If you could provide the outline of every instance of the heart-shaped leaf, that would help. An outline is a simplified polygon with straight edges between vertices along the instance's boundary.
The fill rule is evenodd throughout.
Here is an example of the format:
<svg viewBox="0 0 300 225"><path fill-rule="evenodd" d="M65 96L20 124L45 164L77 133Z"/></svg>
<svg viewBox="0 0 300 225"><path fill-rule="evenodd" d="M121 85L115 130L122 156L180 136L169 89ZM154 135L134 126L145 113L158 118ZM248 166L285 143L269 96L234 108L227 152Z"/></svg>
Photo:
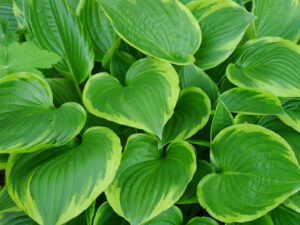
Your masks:
<svg viewBox="0 0 300 225"><path fill-rule="evenodd" d="M113 45L117 41L118 37L111 23L104 13L104 12L99 3L95 0L84 0L80 2L77 10L77 14L79 15L81 21L85 28L89 33L93 42L94 46L95 54L95 60L101 61L106 53Z"/></svg>
<svg viewBox="0 0 300 225"><path fill-rule="evenodd" d="M206 217L194 217L196 218L192 218L187 224L188 225L218 225L218 223L214 220L212 218Z"/></svg>
<svg viewBox="0 0 300 225"><path fill-rule="evenodd" d="M269 36L276 37L280 37L294 41L298 42L300 31L300 7L299 0L278 0L275 2L272 0L253 0L253 14L258 18L253 22L253 26L254 32L256 37L265 37Z"/></svg>
<svg viewBox="0 0 300 225"><path fill-rule="evenodd" d="M30 18L35 38L41 47L57 54L63 58L55 65L56 69L67 78L76 83L82 83L90 74L93 67L94 56L92 42L83 28L73 9L71 7L67 0L32 0L31 3Z"/></svg>
<svg viewBox="0 0 300 225"><path fill-rule="evenodd" d="M94 76L88 80L83 93L83 101L88 111L95 115L114 122L125 125L141 129L156 134L161 139L163 127L172 115L174 110L179 93L178 76L175 70L170 64L153 59L143 59L133 63L126 75L126 83L123 87L118 80L106 73L101 73Z"/></svg>
<svg viewBox="0 0 300 225"><path fill-rule="evenodd" d="M284 224L291 225L299 225L300 217L300 213L298 213L288 208L283 205L281 205L278 207L269 214L271 215L274 225L286 225Z"/></svg>
<svg viewBox="0 0 300 225"><path fill-rule="evenodd" d="M69 141L78 134L85 124L86 114L84 110L79 104L73 103L67 103L58 108L53 107L53 99L51 90L48 83L35 75L28 73L19 73L0 78L0 153L23 152L28 152L37 150L43 148L61 145Z"/></svg>
<svg viewBox="0 0 300 225"><path fill-rule="evenodd" d="M199 88L192 87L190 88L186 88L180 91L179 97L175 108L173 116L168 121L163 130L162 136L162 140L160 144L162 146L172 141L180 141L185 140L191 137L198 131L205 126L210 116L210 112L211 106L210 101L206 94Z"/></svg>
<svg viewBox="0 0 300 225"><path fill-rule="evenodd" d="M119 35L124 40L136 48L148 55L176 64L191 64L195 60L193 56L200 46L201 40L201 32L198 23L191 13L183 4L176 0L114 0L112 5L111 0L97 0L101 5Z"/></svg>
<svg viewBox="0 0 300 225"><path fill-rule="evenodd" d="M136 134L129 137L123 155L121 165L113 182L105 192L109 203L117 213L128 220L133 225L138 225L146 222L172 206L180 197L191 180L196 168L196 159L193 147L189 144L185 142L174 142L168 146L167 150L158 150L157 146L158 144L156 139L150 136L143 134Z"/></svg>
<svg viewBox="0 0 300 225"><path fill-rule="evenodd" d="M231 126L221 131L215 138L211 146L211 159L216 168L216 172L205 177L200 182L198 188L198 199L201 205L214 217L223 222L247 222L259 218L276 207L286 199L300 189L300 169L294 153L286 141L277 134L260 126L250 125L237 125Z"/></svg>
<svg viewBox="0 0 300 225"><path fill-rule="evenodd" d="M228 79L234 84L240 87L255 87L270 91L277 96L284 97L296 97L300 96L300 46L290 41L279 38L268 37L253 40L246 43L242 48L237 51L236 63L228 65L226 73Z"/></svg>
<svg viewBox="0 0 300 225"><path fill-rule="evenodd" d="M227 59L234 50L241 40L247 28L253 19L253 16L236 3L230 0L198 0L190 2L187 6L196 18L201 28L203 38L201 46L195 55L196 60L195 64L204 70L215 67Z"/></svg>
<svg viewBox="0 0 300 225"><path fill-rule="evenodd" d="M240 113L254 115L279 115L284 113L281 104L280 100L271 92L264 90L256 88L233 88L226 92L221 95L221 98L229 111L236 113Z"/></svg>
<svg viewBox="0 0 300 225"><path fill-rule="evenodd" d="M80 214L83 211L103 192L113 179L121 159L121 147L119 138L108 128L96 127L88 129L84 134L81 142L76 140L67 145L51 149L44 149L40 151L29 154L13 154L9 159L7 171L7 184L10 195L20 209L24 211L39 224L48 225L61 225Z"/></svg>

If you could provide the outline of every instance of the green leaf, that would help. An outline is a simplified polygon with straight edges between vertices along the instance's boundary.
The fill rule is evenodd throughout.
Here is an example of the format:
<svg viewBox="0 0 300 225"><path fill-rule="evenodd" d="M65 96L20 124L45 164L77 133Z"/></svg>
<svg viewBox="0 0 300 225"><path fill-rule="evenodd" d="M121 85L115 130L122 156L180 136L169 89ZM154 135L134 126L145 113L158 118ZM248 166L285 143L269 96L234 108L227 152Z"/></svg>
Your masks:
<svg viewBox="0 0 300 225"><path fill-rule="evenodd" d="M197 187L201 179L207 175L211 173L213 173L213 168L211 164L206 161L202 160L198 160L197 163L197 169L194 175L192 180L188 185L184 193L181 197L177 203L178 204L185 204L198 203L197 194Z"/></svg>
<svg viewBox="0 0 300 225"><path fill-rule="evenodd" d="M51 89L53 93L53 97L54 105L59 106L65 103L70 102L75 102L80 103L81 101L81 99L79 95L75 85L70 81L66 79L62 78L50 78L45 80L47 81L47 82L51 88Z"/></svg>
<svg viewBox="0 0 300 225"><path fill-rule="evenodd" d="M270 216L269 215L269 214L266 215L256 220L250 221L251 222L239 223L228 223L225 225L274 225L272 220ZM283 225L282 223L281 225Z"/></svg>
<svg viewBox="0 0 300 225"><path fill-rule="evenodd" d="M76 136L84 126L86 118L86 114L84 110L79 104L73 103L67 103L56 109L53 105L52 93L48 83L35 75L28 73L19 73L0 78L0 153L25 152L31 152L43 148L55 146L59 146L66 143Z"/></svg>
<svg viewBox="0 0 300 225"><path fill-rule="evenodd" d="M279 38L274 38L269 37L265 38L257 39L247 42L237 53L239 56L234 64L230 64L227 68L226 74L229 80L234 84L240 87L255 87L270 91L277 96L284 97L296 97L300 96L300 72L299 74L300 66L300 46L297 45L290 41Z"/></svg>
<svg viewBox="0 0 300 225"><path fill-rule="evenodd" d="M67 78L76 83L81 83L89 76L93 67L94 56L92 43L82 26L74 11L66 0L32 0L31 3L30 17L34 35L36 39L41 47L57 54L63 58L54 66L58 71Z"/></svg>
<svg viewBox="0 0 300 225"><path fill-rule="evenodd" d="M273 221L274 225L286 225L284 224L291 225L299 225L300 223L300 213L298 213L282 205L281 205L278 207L270 213Z"/></svg>
<svg viewBox="0 0 300 225"><path fill-rule="evenodd" d="M285 113L285 115L278 115L278 118L284 122L287 125L291 127L295 130L299 132L300 132L300 100L292 99L288 100L284 100L282 103L283 108Z"/></svg>
<svg viewBox="0 0 300 225"><path fill-rule="evenodd" d="M172 206L180 197L191 180L196 168L196 158L193 147L189 144L185 142L174 142L169 145L166 150L158 150L157 146L158 144L156 139L150 136L143 134L136 134L129 137L123 155L121 165L118 170L114 181L105 192L108 201L114 210L120 215L130 221L131 225L138 225L146 222L158 215Z"/></svg>
<svg viewBox="0 0 300 225"><path fill-rule="evenodd" d="M254 115L253 115L237 114L234 119L234 123L237 124L256 124L260 118L260 116Z"/></svg>
<svg viewBox="0 0 300 225"><path fill-rule="evenodd" d="M129 223L121 217L115 213L107 201L99 207L96 213L94 220L93 225L129 225Z"/></svg>
<svg viewBox="0 0 300 225"><path fill-rule="evenodd" d="M203 38L201 46L195 55L196 60L195 64L204 70L215 67L227 59L237 46L241 40L247 28L253 19L253 16L236 3L230 0L198 0L190 2L187 6L191 11L200 25Z"/></svg>
<svg viewBox="0 0 300 225"><path fill-rule="evenodd" d="M7 162L8 160L9 154L0 154L0 170L3 169L7 168L6 167Z"/></svg>
<svg viewBox="0 0 300 225"><path fill-rule="evenodd" d="M223 130L216 136L211 146L211 159L216 168L216 173L208 175L201 180L198 187L198 199L201 205L214 217L221 221L229 223L234 222L247 222L259 218L276 207L286 199L300 189L300 169L297 160L293 151L286 141L277 134L260 126L254 125L234 125Z"/></svg>
<svg viewBox="0 0 300 225"><path fill-rule="evenodd" d="M181 225L183 221L183 217L182 213L178 207L176 206L172 206L172 207L165 211L160 214L151 220L143 224L144 225Z"/></svg>
<svg viewBox="0 0 300 225"><path fill-rule="evenodd" d="M141 129L156 134L161 139L163 127L171 117L173 113L179 93L178 76L175 70L170 64L149 58L137 61L131 66L126 75L126 83L123 87L118 80L112 76L106 73L101 73L91 77L86 84L83 94L83 101L88 111L95 115L117 123Z"/></svg>
<svg viewBox="0 0 300 225"><path fill-rule="evenodd" d="M191 13L183 4L176 0L114 0L113 5L111 0L97 0L101 5L106 14L109 18L120 37L134 47L146 54L178 65L192 64L195 60L193 56L200 46L201 40L201 32L198 23Z"/></svg>
<svg viewBox="0 0 300 225"><path fill-rule="evenodd" d="M6 187L5 186L2 190L1 188L0 195L0 219L1 217L1 212L9 211L15 208L16 208L16 206L12 199L11 199L9 195ZM3 224L1 223L0 223L1 225ZM0 220L1 222L1 218Z"/></svg>
<svg viewBox="0 0 300 225"><path fill-rule="evenodd" d="M300 141L299 143L300 138L300 134L290 127L286 125L281 121L277 118L268 116L270 117L263 117L259 122L259 124L275 132L285 139L292 148L295 154L298 161L299 163L300 159ZM297 192L297 193L288 198L284 203L287 206L300 213L300 192Z"/></svg>
<svg viewBox="0 0 300 225"><path fill-rule="evenodd" d="M256 88L234 88L227 91L221 95L221 98L228 109L230 111L235 113L239 113L251 115L279 115L284 113L281 104L280 100L271 92L264 90Z"/></svg>
<svg viewBox="0 0 300 225"><path fill-rule="evenodd" d="M219 98L218 102L213 119L211 127L211 140L213 140L218 133L222 130L229 126L234 125L234 121L232 116L230 112L228 110L221 98Z"/></svg>
<svg viewBox="0 0 300 225"><path fill-rule="evenodd" d="M164 127L162 135L162 139L161 144L162 146L172 141L182 141L188 139L196 133L205 126L208 121L210 116L211 106L209 98L207 96L201 89L193 87L189 87L191 88L186 88L180 91L179 97L175 108L173 116L168 121Z"/></svg>
<svg viewBox="0 0 300 225"><path fill-rule="evenodd" d="M190 66L185 66L180 68L179 70L180 84L181 88L193 87L197 87L201 89L207 94L211 102L213 106L217 100L219 95L219 91L218 87L212 79L202 70L198 67L194 65L188 65Z"/></svg>
<svg viewBox="0 0 300 225"><path fill-rule="evenodd" d="M4 19L8 21L7 28L9 30L16 31L17 29L17 22L14 15L13 11L13 7L12 0L1 0L0 5L0 19Z"/></svg>
<svg viewBox="0 0 300 225"><path fill-rule="evenodd" d="M280 37L291 40L297 42L300 36L300 4L299 0L278 0L275 2L272 0L253 0L253 13L257 18L253 23L253 27L256 37L265 37L269 36L276 37Z"/></svg>
<svg viewBox="0 0 300 225"><path fill-rule="evenodd" d="M94 45L95 54L95 58L97 61L101 61L106 53L114 44L118 40L118 36L115 31L111 23L104 13L99 3L95 0L81 0L78 8L77 13L83 25L90 35Z"/></svg>
<svg viewBox="0 0 300 225"><path fill-rule="evenodd" d="M195 217L191 219L187 224L188 225L218 225L218 223L214 220L210 218L206 217Z"/></svg>
<svg viewBox="0 0 300 225"><path fill-rule="evenodd" d="M80 0L68 0L69 3L76 12L76 10L80 2Z"/></svg>
<svg viewBox="0 0 300 225"><path fill-rule="evenodd" d="M54 64L60 60L59 56L53 53L43 50L42 50L32 43L26 42L21 44L16 42L6 47L0 45L0 77L8 75L13 73L20 72L29 72L34 73L38 75L43 76L43 74L37 69L51 68L53 64Z"/></svg>
<svg viewBox="0 0 300 225"><path fill-rule="evenodd" d="M95 127L86 131L83 136L81 141L75 140L70 144L56 148L46 149L30 154L13 154L9 159L7 173L7 184L9 193L19 208L23 210L39 224L48 225L61 225L78 215L91 205L92 202L103 192L113 179L121 159L121 152L122 148L119 139L110 129L101 127Z"/></svg>
<svg viewBox="0 0 300 225"><path fill-rule="evenodd" d="M10 211L0 212L0 224L3 225L39 225L36 223L23 212L16 208L14 210Z"/></svg>

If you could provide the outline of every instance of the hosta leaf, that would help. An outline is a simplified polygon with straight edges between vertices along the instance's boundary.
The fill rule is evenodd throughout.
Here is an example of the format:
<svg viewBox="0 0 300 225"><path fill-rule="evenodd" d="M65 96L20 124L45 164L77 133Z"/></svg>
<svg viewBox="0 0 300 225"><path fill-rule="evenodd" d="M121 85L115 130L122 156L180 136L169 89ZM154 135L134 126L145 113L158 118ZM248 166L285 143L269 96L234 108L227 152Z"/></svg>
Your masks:
<svg viewBox="0 0 300 225"><path fill-rule="evenodd" d="M52 93L48 83L35 75L28 73L19 73L10 75L0 79L0 153L23 152L29 152L48 147L61 145L69 141L77 135L84 125L86 117L85 111L79 104L73 103L67 103L58 108L53 107Z"/></svg>
<svg viewBox="0 0 300 225"><path fill-rule="evenodd" d="M30 218L23 212L16 208L15 210L10 211L0 212L0 224L3 225L39 225Z"/></svg>
<svg viewBox="0 0 300 225"><path fill-rule="evenodd" d="M162 137L161 145L164 145L172 141L180 141L188 139L192 136L198 131L205 126L209 119L211 106L209 98L207 96L201 89L193 87L189 87L191 88L186 88L180 91L179 97L175 108L173 116L168 121L163 130Z"/></svg>
<svg viewBox="0 0 300 225"><path fill-rule="evenodd" d="M241 40L247 28L253 19L253 16L236 3L230 0L213 0L209 1L205 0L197 0L190 2L187 6L196 18L201 28L203 38L201 46L195 55L196 60L195 64L205 70L217 66L229 57Z"/></svg>
<svg viewBox="0 0 300 225"><path fill-rule="evenodd" d="M0 5L0 19L4 19L8 21L7 26L8 30L13 30L14 32L17 28L17 22L14 15L13 11L13 7L12 0L1 0Z"/></svg>
<svg viewBox="0 0 300 225"><path fill-rule="evenodd" d="M158 144L156 139L150 136L143 134L137 134L129 137L123 155L121 165L113 182L105 192L109 203L118 214L130 221L131 225L138 225L146 222L172 206L180 197L191 180L196 168L196 160L194 150L192 146L185 142L174 142L168 146L166 150L158 150L157 146Z"/></svg>
<svg viewBox="0 0 300 225"><path fill-rule="evenodd" d="M47 82L51 88L51 89L53 93L53 97L54 105L59 106L65 103L70 102L75 102L79 103L82 101L81 100L75 85L70 81L66 79L62 78L50 78L45 80L47 81Z"/></svg>
<svg viewBox="0 0 300 225"><path fill-rule="evenodd" d="M197 87L203 90L208 96L209 97L212 104L213 106L216 101L218 97L219 93L219 91L218 87L212 79L202 70L198 67L194 65L188 65L190 66L185 66L180 68L179 72L180 80L180 84L181 88L192 87Z"/></svg>
<svg viewBox="0 0 300 225"><path fill-rule="evenodd" d="M79 16L81 21L86 29L89 33L92 39L94 45L95 55L95 60L101 61L106 53L113 45L118 39L118 37L111 23L104 13L99 3L95 0L81 0L78 8L77 13Z"/></svg>
<svg viewBox="0 0 300 225"><path fill-rule="evenodd" d="M280 115L278 116L280 120L284 121L283 122L297 131L300 132L300 100L290 99L292 100L287 100L283 101L282 105L285 113L285 115Z"/></svg>
<svg viewBox="0 0 300 225"><path fill-rule="evenodd" d="M211 173L213 173L213 167L206 161L202 160L198 160L197 165L197 169L194 175L192 180L188 185L184 193L181 197L177 203L178 204L185 204L198 203L197 194L197 187L201 179L205 176Z"/></svg>
<svg viewBox="0 0 300 225"><path fill-rule="evenodd" d="M274 225L272 220L270 216L269 215L269 214L266 215L256 220L250 221L251 222L239 223L228 223L225 225ZM282 225L284 225L283 223Z"/></svg>
<svg viewBox="0 0 300 225"><path fill-rule="evenodd" d="M263 37L267 36L280 37L294 41L298 41L300 34L300 0L279 0L275 1L269 0L253 0L253 13L257 18L253 23L254 31L257 37Z"/></svg>
<svg viewBox="0 0 300 225"><path fill-rule="evenodd" d="M279 115L284 113L281 104L280 100L271 92L256 88L233 88L222 94L221 98L229 111L236 113L248 114L253 115L275 115L279 114Z"/></svg>
<svg viewBox="0 0 300 225"><path fill-rule="evenodd" d="M0 45L0 77L14 73L19 72L31 72L41 76L43 76L41 72L37 69L47 68L51 68L53 64L54 64L60 60L59 56L53 53L43 50L42 50L32 43L26 42L21 44L16 42L6 47Z"/></svg>
<svg viewBox="0 0 300 225"><path fill-rule="evenodd" d="M189 11L183 4L176 0L114 0L113 2L110 0L97 0L101 5L112 23L118 34L127 42L144 53L169 62L180 65L193 63L195 59L193 56L200 46L201 40L201 32L198 24L196 20Z"/></svg>
<svg viewBox="0 0 300 225"><path fill-rule="evenodd" d="M280 97L296 97L300 96L300 76L299 72L300 68L300 46L298 46L292 42L279 38L273 38L264 38L253 40L248 42L238 51L239 56L234 64L229 64L226 74L229 80L234 84L241 87L255 87L267 90Z"/></svg>
<svg viewBox="0 0 300 225"><path fill-rule="evenodd" d="M186 224L189 225L218 225L218 223L214 220L210 218L206 217L196 217L192 219Z"/></svg>
<svg viewBox="0 0 300 225"><path fill-rule="evenodd" d="M5 169L8 159L9 154L0 154L0 169Z"/></svg>
<svg viewBox="0 0 300 225"><path fill-rule="evenodd" d="M260 116L256 115L249 115L241 114L237 114L234 119L235 124L256 124L260 118Z"/></svg>
<svg viewBox="0 0 300 225"><path fill-rule="evenodd" d="M270 213L273 221L274 225L286 225L284 224L293 225L300 225L300 213L298 213L282 205L281 205L278 207Z"/></svg>
<svg viewBox="0 0 300 225"><path fill-rule="evenodd" d="M13 8L14 14L16 18L18 25L19 29L23 29L22 30L26 29L30 29L30 0L13 0Z"/></svg>
<svg viewBox="0 0 300 225"><path fill-rule="evenodd" d="M247 222L259 218L276 207L286 199L300 189L300 169L294 153L286 141L277 134L260 126L250 125L235 125L222 130L215 138L211 146L211 158L216 168L216 173L208 175L201 180L198 187L198 199L201 205L214 217L223 222Z"/></svg>
<svg viewBox="0 0 300 225"><path fill-rule="evenodd" d="M94 55L91 41L81 25L74 11L66 0L33 0L31 3L30 17L34 35L40 46L63 57L55 66L56 69L67 78L77 83L81 83L90 75L93 65L93 61Z"/></svg>
<svg viewBox="0 0 300 225"><path fill-rule="evenodd" d="M133 63L126 75L126 83L123 87L118 80L106 73L101 73L96 75L89 79L85 87L83 95L83 101L88 111L95 115L114 122L125 125L141 129L155 134L161 138L163 127L172 115L175 107L179 92L178 79L177 73L170 64L153 59L143 59Z"/></svg>
<svg viewBox="0 0 300 225"><path fill-rule="evenodd" d="M61 225L83 212L110 183L112 181L121 159L121 147L119 138L108 128L98 127L88 129L84 134L81 142L76 140L70 144L56 148L46 149L30 154L14 154L9 159L7 173L7 184L9 193L20 209L24 210L27 214L40 224L47 225Z"/></svg>
<svg viewBox="0 0 300 225"><path fill-rule="evenodd" d="M172 206L172 207L165 211L160 214L151 220L143 224L144 225L182 225L183 220L183 216L182 213L178 207L174 206Z"/></svg>
<svg viewBox="0 0 300 225"><path fill-rule="evenodd" d="M1 188L0 195L0 213L5 211L9 211L16 207L15 203L12 200L9 195L6 187L5 186L2 190ZM3 224L1 223L0 223L1 225Z"/></svg>
<svg viewBox="0 0 300 225"><path fill-rule="evenodd" d="M76 11L77 8L80 1L81 0L67 0L74 10Z"/></svg>
<svg viewBox="0 0 300 225"><path fill-rule="evenodd" d="M115 213L107 201L99 207L96 213L94 220L93 225L108 225L106 224L113 225L129 225L129 223L121 217Z"/></svg>
<svg viewBox="0 0 300 225"><path fill-rule="evenodd" d="M228 110L221 98L219 98L218 102L213 119L211 127L211 139L212 141L219 132L227 127L234 125L234 121L232 116L230 112Z"/></svg>
<svg viewBox="0 0 300 225"><path fill-rule="evenodd" d="M300 133L291 128L286 125L276 117L263 117L259 122L261 125L275 132L285 139L292 148L298 160L299 163L300 160L300 141L299 143L300 137ZM292 195L289 199L284 202L285 205L300 213L300 192L295 193L297 194Z"/></svg>

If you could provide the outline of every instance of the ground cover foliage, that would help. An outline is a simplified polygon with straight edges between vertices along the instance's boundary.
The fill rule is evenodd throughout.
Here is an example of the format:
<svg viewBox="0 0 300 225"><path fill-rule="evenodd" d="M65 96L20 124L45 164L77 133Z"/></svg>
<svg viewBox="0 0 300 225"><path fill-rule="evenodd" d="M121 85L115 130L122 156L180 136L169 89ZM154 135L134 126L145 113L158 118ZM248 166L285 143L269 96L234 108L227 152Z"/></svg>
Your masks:
<svg viewBox="0 0 300 225"><path fill-rule="evenodd" d="M300 0L84 0L0 0L0 225L226 225L300 225L300 32Z"/></svg>

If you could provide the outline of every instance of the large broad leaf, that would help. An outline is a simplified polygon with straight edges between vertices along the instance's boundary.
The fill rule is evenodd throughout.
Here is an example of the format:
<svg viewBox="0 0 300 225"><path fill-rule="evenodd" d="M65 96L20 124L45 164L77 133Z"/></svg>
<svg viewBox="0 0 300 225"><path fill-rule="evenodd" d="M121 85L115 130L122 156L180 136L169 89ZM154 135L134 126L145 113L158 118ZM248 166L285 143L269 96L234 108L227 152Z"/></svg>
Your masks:
<svg viewBox="0 0 300 225"><path fill-rule="evenodd" d="M295 130L290 127L286 125L281 121L278 118L269 116L270 117L265 117L260 120L259 123L263 126L275 132L285 139L292 148L295 153L296 157L298 160L299 163L300 161L300 141L299 143L300 137L300 133L295 131ZM292 195L289 199L284 202L285 205L300 213L300 192L295 193L297 194Z"/></svg>
<svg viewBox="0 0 300 225"><path fill-rule="evenodd" d="M44 50L39 49L34 43L26 42L21 44L16 42L6 47L0 46L0 77L14 73L19 72L31 72L41 76L43 75L38 69L51 68L53 64L57 63L61 58L57 55Z"/></svg>
<svg viewBox="0 0 300 225"><path fill-rule="evenodd" d="M291 225L300 225L300 213L298 213L288 208L283 205L281 205L278 207L270 213L271 217L272 217L273 223L275 225L286 225L284 224Z"/></svg>
<svg viewBox="0 0 300 225"><path fill-rule="evenodd" d="M114 29L111 23L104 13L99 3L95 0L81 0L78 8L77 13L79 16L81 21L85 28L89 33L92 39L94 45L95 55L95 60L101 61L106 53L113 45L117 41L118 37L114 30Z"/></svg>
<svg viewBox="0 0 300 225"><path fill-rule="evenodd" d="M198 51L195 55L196 60L195 64L205 70L217 66L229 57L241 40L247 28L253 19L253 16L236 3L230 0L197 0L190 2L187 6L196 18L200 25L203 37L202 43Z"/></svg>
<svg viewBox="0 0 300 225"><path fill-rule="evenodd" d="M169 145L166 150L158 150L157 146L158 144L156 139L150 136L143 134L137 134L129 137L123 155L121 165L113 182L105 192L109 203L118 214L125 218L133 225L138 225L146 222L172 206L180 197L191 180L196 168L196 159L193 147L185 142L175 142Z"/></svg>
<svg viewBox="0 0 300 225"><path fill-rule="evenodd" d="M206 161L202 160L198 160L197 163L197 169L191 181L188 185L184 193L181 197L177 203L178 204L185 204L198 203L197 194L197 187L201 179L207 175L211 173L213 173L213 168L211 164Z"/></svg>
<svg viewBox="0 0 300 225"><path fill-rule="evenodd" d="M214 107L214 104L218 98L219 92L218 86L216 84L205 72L198 67L194 65L190 65L188 66L184 66L179 69L180 83L181 88L193 87L197 87L203 90L208 96L209 97L212 104Z"/></svg>
<svg viewBox="0 0 300 225"><path fill-rule="evenodd" d="M254 125L234 125L223 130L216 136L211 146L211 159L216 168L216 173L204 177L200 182L198 188L198 198L201 205L214 217L224 222L247 222L259 218L276 207L286 199L300 189L300 169L294 153L286 141L277 134L260 126Z"/></svg>
<svg viewBox="0 0 300 225"><path fill-rule="evenodd" d="M248 114L253 115L277 115L284 114L281 104L280 100L271 92L264 90L256 88L234 88L222 94L221 98L229 111L236 113Z"/></svg>
<svg viewBox="0 0 300 225"><path fill-rule="evenodd" d="M228 65L226 74L229 80L234 84L241 87L256 87L270 91L277 96L284 97L296 97L300 96L300 46L297 45L290 41L279 38L273 38L263 38L250 41L245 44L242 48L237 51L238 56L236 62Z"/></svg>
<svg viewBox="0 0 300 225"><path fill-rule="evenodd" d="M219 98L218 102L213 119L211 126L210 135L212 141L219 132L227 127L234 125L234 121L232 116L231 114L225 105L221 98Z"/></svg>
<svg viewBox="0 0 300 225"><path fill-rule="evenodd" d="M214 220L210 218L206 217L194 217L196 218L192 218L187 224L188 225L218 225L218 223Z"/></svg>
<svg viewBox="0 0 300 225"><path fill-rule="evenodd" d="M266 215L256 220L250 221L251 222L239 223L226 223L226 225L274 225L272 220L269 214ZM279 225L283 225L285 224L281 224Z"/></svg>
<svg viewBox="0 0 300 225"><path fill-rule="evenodd" d="M46 149L30 154L13 154L9 159L7 173L7 184L10 195L20 209L24 210L33 219L40 224L47 225L61 225L80 214L103 192L113 179L121 159L121 147L119 138L108 128L96 127L88 129L84 134L81 141L75 140L70 144L56 148Z"/></svg>
<svg viewBox="0 0 300 225"><path fill-rule="evenodd" d="M208 121L210 116L211 106L209 98L207 96L201 89L193 87L189 87L191 88L186 88L180 91L179 97L175 108L173 116L168 121L163 130L161 144L162 146L172 141L180 141L188 139L196 133L202 128L203 128Z"/></svg>
<svg viewBox="0 0 300 225"><path fill-rule="evenodd" d="M0 153L23 152L28 152L37 150L43 148L55 146L59 146L69 141L78 134L85 124L86 114L84 110L79 104L73 103L67 103L56 109L53 104L52 93L48 84L40 78L32 74L26 73L19 73L10 75L0 79Z"/></svg>
<svg viewBox="0 0 300 225"><path fill-rule="evenodd" d="M15 31L17 28L17 22L14 15L13 11L13 7L12 0L1 0L0 5L0 19L4 19L8 22L7 25L8 30L11 30Z"/></svg>
<svg viewBox="0 0 300 225"><path fill-rule="evenodd" d="M300 36L300 0L275 0L277 1L269 0L253 0L253 13L257 18L253 23L254 32L257 37L265 37L267 36L280 37L291 40L297 42Z"/></svg>
<svg viewBox="0 0 300 225"><path fill-rule="evenodd" d="M175 70L170 64L153 59L143 59L136 62L131 66L126 75L126 83L123 87L118 80L112 76L106 73L101 73L94 76L88 80L83 93L83 101L88 111L99 117L121 124L141 129L155 134L161 138L163 127L172 115L174 110L179 93L178 76Z"/></svg>
<svg viewBox="0 0 300 225"><path fill-rule="evenodd" d="M283 108L285 113L285 115L280 115L278 116L280 120L281 120L286 124L291 127L295 130L299 132L300 132L300 100L292 99L288 100L284 100L282 103Z"/></svg>
<svg viewBox="0 0 300 225"><path fill-rule="evenodd" d="M200 46L201 40L201 32L198 23L191 13L183 4L176 0L118 0L97 0L101 5L112 23L118 34L127 42L141 51L147 54L175 64L192 64L195 60L193 56Z"/></svg>
<svg viewBox="0 0 300 225"><path fill-rule="evenodd" d="M74 11L66 0L33 0L31 3L31 12L30 10L31 23L34 35L40 46L61 56L63 58L54 66L58 71L69 79L76 83L81 83L90 75L93 65L93 59L94 57L92 44L87 34L81 25Z"/></svg>

